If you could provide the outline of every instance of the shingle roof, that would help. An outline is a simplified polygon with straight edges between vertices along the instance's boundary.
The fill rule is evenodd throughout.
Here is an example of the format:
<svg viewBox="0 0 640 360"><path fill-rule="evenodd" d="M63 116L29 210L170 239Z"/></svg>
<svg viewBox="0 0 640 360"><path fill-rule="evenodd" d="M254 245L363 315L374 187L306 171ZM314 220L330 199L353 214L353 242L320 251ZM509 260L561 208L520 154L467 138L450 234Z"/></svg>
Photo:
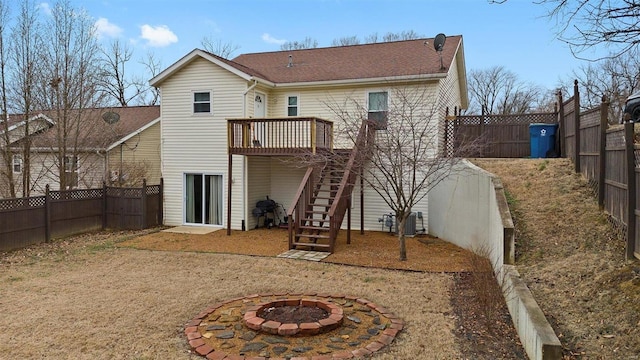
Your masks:
<svg viewBox="0 0 640 360"><path fill-rule="evenodd" d="M70 110L68 117L74 125L79 119L79 126L78 147L83 148L103 149L130 134L150 123L160 117L160 106L134 106L130 107L96 108L81 110ZM57 128L59 121L55 111L41 111L41 113L52 119L56 124L46 131L36 135L32 136L32 146L43 148L54 148L58 146L56 138L57 134ZM102 115L107 112L114 112L120 115L119 121L112 125L107 124L103 119ZM69 141L73 141L70 137Z"/></svg>
<svg viewBox="0 0 640 360"><path fill-rule="evenodd" d="M462 38L460 35L448 37L442 52L443 62L446 69L440 69L440 57L433 47L433 39L422 39L325 48L243 54L226 63L250 75L256 76L275 83L289 83L400 77L446 73L453 61ZM288 66L290 54L293 66Z"/></svg>

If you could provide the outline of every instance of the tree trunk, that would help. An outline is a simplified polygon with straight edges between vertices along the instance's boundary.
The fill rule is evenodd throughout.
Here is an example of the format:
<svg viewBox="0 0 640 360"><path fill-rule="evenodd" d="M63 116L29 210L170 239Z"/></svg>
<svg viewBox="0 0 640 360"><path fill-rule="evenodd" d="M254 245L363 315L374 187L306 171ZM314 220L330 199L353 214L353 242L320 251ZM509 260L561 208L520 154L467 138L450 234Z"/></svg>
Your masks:
<svg viewBox="0 0 640 360"><path fill-rule="evenodd" d="M403 215L398 221L398 217L395 219L397 219L398 231L398 235L400 251L400 261L406 261L407 257L405 231L404 231L406 219Z"/></svg>

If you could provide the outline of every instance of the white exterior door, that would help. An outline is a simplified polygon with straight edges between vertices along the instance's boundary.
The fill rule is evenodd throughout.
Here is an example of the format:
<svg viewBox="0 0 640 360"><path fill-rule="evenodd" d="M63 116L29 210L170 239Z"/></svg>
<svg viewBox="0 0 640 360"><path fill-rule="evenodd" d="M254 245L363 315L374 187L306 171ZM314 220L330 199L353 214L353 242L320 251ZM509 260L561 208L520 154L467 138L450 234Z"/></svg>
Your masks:
<svg viewBox="0 0 640 360"><path fill-rule="evenodd" d="M258 118L258 119L266 117L266 95L261 93L256 92L254 103L254 118ZM252 127L253 137L252 142L253 146L265 146L265 131L265 122L255 123Z"/></svg>

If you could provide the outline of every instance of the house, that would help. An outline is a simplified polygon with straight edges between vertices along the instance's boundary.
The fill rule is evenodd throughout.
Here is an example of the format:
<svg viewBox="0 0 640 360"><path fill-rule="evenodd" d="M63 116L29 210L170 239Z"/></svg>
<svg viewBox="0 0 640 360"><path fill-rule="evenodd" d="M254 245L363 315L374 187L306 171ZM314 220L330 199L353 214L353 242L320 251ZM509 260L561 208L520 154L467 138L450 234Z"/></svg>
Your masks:
<svg viewBox="0 0 640 360"><path fill-rule="evenodd" d="M228 60L198 49L193 50L150 81L151 85L160 88L162 96L161 110L162 171L165 187L165 225L203 225L247 230L262 224L259 211L254 211L258 201L270 198L287 208L296 204L294 197L304 190L303 180L318 181L324 174L311 174L308 167L290 160L303 153L333 153L337 148L353 148L353 139L344 139L336 114L336 108L357 111L355 104L361 104L370 119L383 119L394 99L394 91L398 89L421 90L427 95L423 106L437 109L427 121L434 122L434 128L439 131L446 107L467 108L466 77L462 36L449 36L441 52L435 52L432 38L360 45L246 54ZM391 211L378 195L369 189L363 189L363 197L349 195L358 192L357 169L351 169L347 189L339 190L343 197L350 196L349 204L336 205L332 211L341 211L340 224L348 207L356 218L362 218L364 229L382 230L378 219ZM332 200L323 199L323 219L316 220L315 227L329 222L328 215ZM328 199L336 197L336 183ZM432 150L435 155L440 145L437 140ZM425 203L418 211L428 211Z"/></svg>
<svg viewBox="0 0 640 360"><path fill-rule="evenodd" d="M60 177L64 172L66 188L78 188L82 189L101 187L104 182L123 186L138 185L145 178L149 184L157 184L160 180L160 106L132 106L134 107L96 108L68 111L66 115L67 135L64 137L62 116L57 111L40 111L26 119L21 115L10 115L7 128L10 136L4 136L5 126L0 122L0 148L8 149L11 154L11 165L7 169L4 160L0 166L0 196L8 198L8 172L12 173L18 196L24 195L22 178L28 162L30 195L43 195L47 184L53 190L58 190L61 184ZM29 162L25 161L24 149L28 142ZM66 138L66 146L60 146L61 141Z"/></svg>

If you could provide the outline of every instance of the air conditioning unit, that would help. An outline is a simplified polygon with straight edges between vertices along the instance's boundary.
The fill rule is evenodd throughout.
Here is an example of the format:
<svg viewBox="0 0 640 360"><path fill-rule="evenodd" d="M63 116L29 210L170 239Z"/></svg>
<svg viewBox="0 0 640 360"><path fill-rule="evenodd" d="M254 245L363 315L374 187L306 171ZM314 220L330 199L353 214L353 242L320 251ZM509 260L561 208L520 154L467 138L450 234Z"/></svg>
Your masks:
<svg viewBox="0 0 640 360"><path fill-rule="evenodd" d="M416 228L416 219L417 217L415 212L412 212L407 219L405 223L405 236L409 236L411 237L415 236L417 231ZM398 232L398 225L399 221L396 221L395 228L396 235Z"/></svg>

